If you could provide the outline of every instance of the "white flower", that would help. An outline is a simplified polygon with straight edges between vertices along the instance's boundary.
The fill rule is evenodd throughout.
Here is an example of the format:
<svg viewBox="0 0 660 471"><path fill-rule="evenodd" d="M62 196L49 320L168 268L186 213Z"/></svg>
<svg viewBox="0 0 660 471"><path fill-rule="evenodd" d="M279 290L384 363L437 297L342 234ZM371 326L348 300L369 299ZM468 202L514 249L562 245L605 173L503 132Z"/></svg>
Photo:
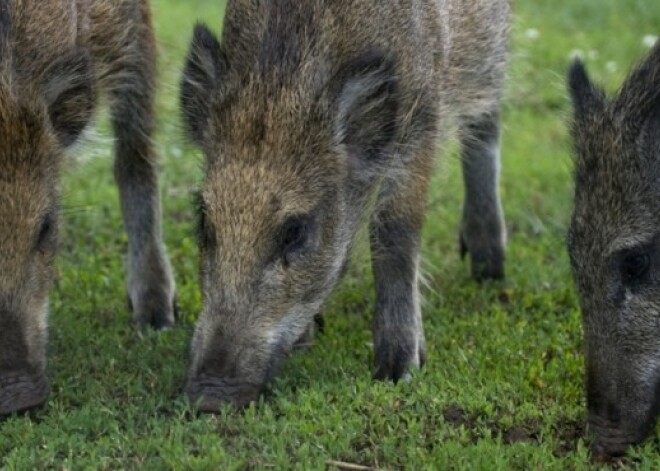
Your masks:
<svg viewBox="0 0 660 471"><path fill-rule="evenodd" d="M569 52L568 56L569 60L581 59L584 57L584 53L585 52L580 49L574 49Z"/></svg>
<svg viewBox="0 0 660 471"><path fill-rule="evenodd" d="M171 155L176 158L181 158L183 155L182 149L176 146L173 146L170 150Z"/></svg>
<svg viewBox="0 0 660 471"><path fill-rule="evenodd" d="M642 44L646 47L651 48L655 45L658 40L658 36L654 35L645 35L642 40Z"/></svg>
<svg viewBox="0 0 660 471"><path fill-rule="evenodd" d="M613 73L617 71L618 69L618 64L614 61L608 61L605 66L606 70L611 73Z"/></svg>
<svg viewBox="0 0 660 471"><path fill-rule="evenodd" d="M529 28L524 34L527 39L533 40L537 39L540 35L540 34L539 30L534 28Z"/></svg>

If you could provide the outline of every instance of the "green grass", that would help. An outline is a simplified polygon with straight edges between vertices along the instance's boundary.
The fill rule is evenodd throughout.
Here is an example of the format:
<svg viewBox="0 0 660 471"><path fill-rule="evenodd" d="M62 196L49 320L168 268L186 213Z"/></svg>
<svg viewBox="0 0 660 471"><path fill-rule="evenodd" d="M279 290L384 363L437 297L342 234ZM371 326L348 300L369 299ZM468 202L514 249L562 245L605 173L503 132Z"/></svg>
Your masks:
<svg viewBox="0 0 660 471"><path fill-rule="evenodd" d="M659 33L660 3L654 0L516 0L513 59L504 110L502 194L510 236L506 283L479 286L470 280L467 265L458 258L456 236L462 193L457 157L450 154L438 165L424 234L423 265L428 280L424 307L429 363L410 383L395 385L371 382L370 318L373 305L373 287L365 253L360 253L327 309L327 331L310 349L293 354L266 399L244 412L195 417L182 396L188 342L201 302L196 276L197 256L190 194L201 178L201 155L184 145L177 110L177 90L181 65L194 22L200 18L218 30L224 6L220 0L154 0L157 32L161 46L161 87L158 114L166 240L177 280L183 321L172 331L139 336L131 329L125 299L122 257L126 246L112 177L110 140L102 139L79 152L94 158L72 158L63 182L64 221L56 287L53 291L49 366L54 391L45 407L27 415L12 416L0 423L0 465L9 469L323 469L329 459L389 469L589 469L583 425L585 415L581 321L564 246L571 195L571 163L565 123L569 112L562 79L572 50L581 49L595 78L613 92L631 65L647 52L642 36ZM659 434L632 452L624 466L652 469L660 467ZM108 136L102 117L99 135Z"/></svg>

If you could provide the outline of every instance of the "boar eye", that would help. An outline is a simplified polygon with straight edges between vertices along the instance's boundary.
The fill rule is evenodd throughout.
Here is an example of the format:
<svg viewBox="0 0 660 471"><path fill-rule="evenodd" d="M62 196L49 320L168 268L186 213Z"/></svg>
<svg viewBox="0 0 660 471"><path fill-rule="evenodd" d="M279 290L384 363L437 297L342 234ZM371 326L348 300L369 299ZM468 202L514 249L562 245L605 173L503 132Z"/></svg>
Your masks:
<svg viewBox="0 0 660 471"><path fill-rule="evenodd" d="M41 224L37 238L36 246L36 250L43 251L47 250L52 239L54 222L52 216L49 214L42 219Z"/></svg>
<svg viewBox="0 0 660 471"><path fill-rule="evenodd" d="M285 264L290 264L292 256L304 248L308 238L310 223L309 218L297 216L289 219L284 225L281 232L280 244L280 248L284 258Z"/></svg>
<svg viewBox="0 0 660 471"><path fill-rule="evenodd" d="M644 252L630 252L623 256L620 267L622 276L624 283L630 283L643 277L648 271L650 264L650 258L648 254Z"/></svg>
<svg viewBox="0 0 660 471"><path fill-rule="evenodd" d="M200 192L193 195L193 202L197 216L196 232L198 244L202 247L208 247L212 244L213 236L212 229L208 223L206 214L207 212L207 207Z"/></svg>
<svg viewBox="0 0 660 471"><path fill-rule="evenodd" d="M204 211L200 212L198 217L197 232L198 242L200 246L208 248L212 245L213 237L211 230L207 221Z"/></svg>

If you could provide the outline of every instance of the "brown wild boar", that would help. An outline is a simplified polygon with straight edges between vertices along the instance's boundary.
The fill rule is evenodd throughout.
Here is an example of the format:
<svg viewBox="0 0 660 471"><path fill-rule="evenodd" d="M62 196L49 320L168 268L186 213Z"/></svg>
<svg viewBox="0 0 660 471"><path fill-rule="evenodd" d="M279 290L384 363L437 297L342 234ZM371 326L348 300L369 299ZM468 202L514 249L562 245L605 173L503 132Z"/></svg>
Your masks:
<svg viewBox="0 0 660 471"><path fill-rule="evenodd" d="M653 430L660 407L660 225L657 220L660 209L660 42L644 62L630 74L616 97L609 99L590 80L582 64L578 60L569 72L569 86L574 106L573 133L575 160L575 199L568 240L568 247L582 311L585 339L588 422L595 456L604 458L623 454L629 446L640 442Z"/></svg>
<svg viewBox="0 0 660 471"><path fill-rule="evenodd" d="M119 186L124 220L129 237L128 258L128 291L136 323L163 328L174 323L173 303L174 285L161 237L156 158L152 144L155 47L148 4L143 0L0 0L0 415L42 404L48 395L49 385L45 372L46 358L48 294L52 279L59 220L58 179L64 151L74 144L92 117L99 94L105 91L110 105L116 141L115 177Z"/></svg>
<svg viewBox="0 0 660 471"><path fill-rule="evenodd" d="M418 289L419 250L427 190L440 137L445 137L453 123L459 127L466 192L461 233L461 249L471 255L472 273L478 279L503 277L505 231L498 191L499 165L499 98L507 57L510 6L507 0L271 0L229 0L220 43L203 25L196 26L183 76L181 102L189 136L206 154L206 175L200 194L200 272L204 306L192 338L187 393L204 411L215 411L223 401L243 405L255 400L295 342L304 335L340 277L359 224L368 222L377 294L373 327L377 379L399 380L425 361L425 345Z"/></svg>

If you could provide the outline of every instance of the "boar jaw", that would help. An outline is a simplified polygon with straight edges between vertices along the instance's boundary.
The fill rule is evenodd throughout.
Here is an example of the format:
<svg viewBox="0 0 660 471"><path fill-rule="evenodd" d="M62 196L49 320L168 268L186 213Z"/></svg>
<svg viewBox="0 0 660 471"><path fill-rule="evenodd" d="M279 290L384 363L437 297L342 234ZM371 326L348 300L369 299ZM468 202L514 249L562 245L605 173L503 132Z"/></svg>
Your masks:
<svg viewBox="0 0 660 471"><path fill-rule="evenodd" d="M14 322L17 316L14 310L10 311L6 309L0 310L0 327L6 327L0 337L5 348L0 354L0 416L28 409L41 404L47 399L50 391L49 381L45 373L45 349L47 337L46 323L48 306L47 300L42 305L35 317L19 316L21 323L30 323L29 328L23 329Z"/></svg>
<svg viewBox="0 0 660 471"><path fill-rule="evenodd" d="M49 382L44 373L32 371L10 371L0 375L0 415L4 415L25 410L40 405L45 402L50 392Z"/></svg>

